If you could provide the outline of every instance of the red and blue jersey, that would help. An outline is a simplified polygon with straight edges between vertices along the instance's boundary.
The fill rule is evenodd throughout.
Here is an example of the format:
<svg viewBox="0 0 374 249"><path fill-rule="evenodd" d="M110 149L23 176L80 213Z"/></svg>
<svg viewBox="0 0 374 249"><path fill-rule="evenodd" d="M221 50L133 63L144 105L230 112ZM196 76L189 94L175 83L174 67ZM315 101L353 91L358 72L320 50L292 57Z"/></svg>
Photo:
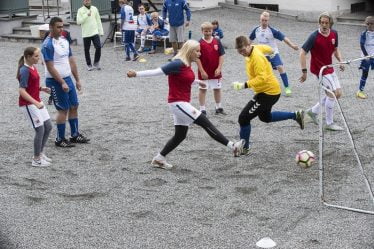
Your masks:
<svg viewBox="0 0 374 249"><path fill-rule="evenodd" d="M215 76L215 71L217 68L219 64L219 57L225 54L225 51L219 39L213 38L211 42L209 43L203 39L200 39L200 50L201 54L200 58L199 58L201 62L205 72L208 74L208 78L211 79L218 79L222 78L222 75ZM200 71L198 73L198 77L200 80L202 79Z"/></svg>
<svg viewBox="0 0 374 249"><path fill-rule="evenodd" d="M319 30L312 33L302 47L305 52L311 52L311 56L310 71L314 74L318 76L320 70L323 66L332 64L332 56L338 46L338 35L337 31L331 29L329 35L327 36L322 35ZM324 69L323 75L329 74L334 72L333 67Z"/></svg>
<svg viewBox="0 0 374 249"><path fill-rule="evenodd" d="M40 85L40 77L38 72L36 68L25 65L24 65L20 68L19 79L18 77L19 83L19 87L21 88L25 88L27 93L33 98L37 101L41 102L39 89ZM27 101L21 96L19 96L19 106L21 106L30 105L31 103Z"/></svg>
<svg viewBox="0 0 374 249"><path fill-rule="evenodd" d="M191 86L195 79L195 75L193 71L190 66L186 66L181 60L177 59L161 67L161 69L165 75L168 75L169 92L168 97L168 103L176 102L181 101L186 102L190 102L191 96Z"/></svg>

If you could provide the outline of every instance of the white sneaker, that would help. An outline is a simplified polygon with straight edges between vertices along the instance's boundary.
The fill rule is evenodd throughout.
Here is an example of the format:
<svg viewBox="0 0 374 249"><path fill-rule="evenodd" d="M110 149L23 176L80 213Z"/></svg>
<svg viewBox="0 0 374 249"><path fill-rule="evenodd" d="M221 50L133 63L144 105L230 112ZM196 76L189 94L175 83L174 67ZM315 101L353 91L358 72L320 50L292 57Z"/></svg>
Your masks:
<svg viewBox="0 0 374 249"><path fill-rule="evenodd" d="M153 166L157 168L165 169L169 169L173 168L173 165L170 164L166 162L166 161L165 157L160 154L158 154L158 155L154 157L151 163L152 165Z"/></svg>
<svg viewBox="0 0 374 249"><path fill-rule="evenodd" d="M243 139L240 140L234 143L233 149L234 157L238 157L242 154L243 150L243 147L245 143L245 140Z"/></svg>
<svg viewBox="0 0 374 249"><path fill-rule="evenodd" d="M326 125L325 129L331 131L341 131L345 130L341 127L333 123L329 125Z"/></svg>
<svg viewBox="0 0 374 249"><path fill-rule="evenodd" d="M314 113L310 110L307 110L307 114L310 118L314 124L318 125L318 121L317 118L318 115Z"/></svg>
<svg viewBox="0 0 374 249"><path fill-rule="evenodd" d="M142 53L144 51L144 47L140 47L137 51L138 53Z"/></svg>
<svg viewBox="0 0 374 249"><path fill-rule="evenodd" d="M51 164L52 163L48 162L42 158L38 160L33 159L32 162L32 166L35 167L47 167L51 165Z"/></svg>
<svg viewBox="0 0 374 249"><path fill-rule="evenodd" d="M95 68L91 65L87 66L87 68L88 71L93 71L94 69Z"/></svg>
<svg viewBox="0 0 374 249"><path fill-rule="evenodd" d="M93 68L93 69L100 70L101 70L101 67L99 63L94 63Z"/></svg>
<svg viewBox="0 0 374 249"><path fill-rule="evenodd" d="M52 159L48 157L43 153L41 153L41 158L50 163L52 162Z"/></svg>

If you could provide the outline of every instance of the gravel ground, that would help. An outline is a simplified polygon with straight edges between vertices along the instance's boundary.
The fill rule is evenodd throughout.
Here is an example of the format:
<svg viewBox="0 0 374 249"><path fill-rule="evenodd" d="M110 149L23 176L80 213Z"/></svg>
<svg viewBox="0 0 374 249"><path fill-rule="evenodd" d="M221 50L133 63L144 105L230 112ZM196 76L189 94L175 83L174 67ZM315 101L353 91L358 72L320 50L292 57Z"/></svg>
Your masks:
<svg viewBox="0 0 374 249"><path fill-rule="evenodd" d="M318 168L317 164L306 170L295 165L294 156L298 150L307 149L318 154L318 127L309 122L303 132L293 120L266 125L256 119L253 123L253 146L249 157L234 158L228 149L212 140L200 127L192 126L186 139L167 159L177 167L169 172L150 168L150 160L173 134L173 122L166 103L167 89L166 77L127 79L124 73L130 69L140 70L153 68L165 63L167 57L161 53L151 56L145 55L146 63L124 62L124 54L107 43L102 56L103 71L86 72L84 64L83 47L73 47L85 91L80 97L80 127L92 140L91 144L78 146L73 149L54 148L55 126L46 149L48 155L54 159L53 166L45 169L30 168L33 133L27 125L17 105L16 63L26 44L1 42L2 60L6 62L1 69L3 87L1 93L2 114L0 136L0 203L0 248L230 248L256 248L255 242L268 235L283 249L341 248L374 249L374 216L326 207L320 203ZM258 22L259 14L225 9L215 9L193 13L192 32L195 39L200 38L199 25L204 21L218 19L225 34L224 42L227 46L224 68L223 104L228 116L215 116L212 92L207 95L209 119L231 139L238 139L237 115L253 94L249 91L234 92L230 87L229 82L246 79L243 60L232 47L234 38L241 34L246 35ZM326 198L330 203L371 210L373 206L359 170L346 133L325 133L325 182ZM369 180L374 183L373 156L374 117L372 113L374 84L372 72L367 87L370 98L363 101L354 98L359 78L356 65L351 65L341 77L344 93L341 103ZM295 110L309 107L318 100L316 81L311 75L305 84L296 83L300 73L297 53L282 43L280 49L294 93L292 97L282 97L273 110ZM271 24L282 31L292 40L301 45L310 33L317 28L316 23L303 23L272 17ZM345 58L355 58L359 56L358 38L362 27L336 25L340 35L340 47ZM192 105L197 106L197 89L193 89ZM51 117L55 114L54 106L48 106ZM336 115L336 122L343 125L340 116Z"/></svg>

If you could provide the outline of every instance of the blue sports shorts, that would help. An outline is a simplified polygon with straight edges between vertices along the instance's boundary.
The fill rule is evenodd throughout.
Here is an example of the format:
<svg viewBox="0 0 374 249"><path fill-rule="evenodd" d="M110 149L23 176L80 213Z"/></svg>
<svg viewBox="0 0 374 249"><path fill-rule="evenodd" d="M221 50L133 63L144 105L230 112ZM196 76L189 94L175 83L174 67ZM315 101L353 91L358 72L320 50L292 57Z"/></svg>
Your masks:
<svg viewBox="0 0 374 249"><path fill-rule="evenodd" d="M283 65L283 63L281 59L279 54L278 53L272 58L269 57L271 56L266 56L269 61L271 64L273 69L275 70L278 66Z"/></svg>
<svg viewBox="0 0 374 249"><path fill-rule="evenodd" d="M58 83L55 79L51 78L46 78L46 86L50 88L51 88L51 93L55 107L58 110L69 110L71 107L80 105L79 104L76 89L71 77L69 76L70 77L65 77L64 79L67 84L69 88L69 92L64 92L60 83Z"/></svg>

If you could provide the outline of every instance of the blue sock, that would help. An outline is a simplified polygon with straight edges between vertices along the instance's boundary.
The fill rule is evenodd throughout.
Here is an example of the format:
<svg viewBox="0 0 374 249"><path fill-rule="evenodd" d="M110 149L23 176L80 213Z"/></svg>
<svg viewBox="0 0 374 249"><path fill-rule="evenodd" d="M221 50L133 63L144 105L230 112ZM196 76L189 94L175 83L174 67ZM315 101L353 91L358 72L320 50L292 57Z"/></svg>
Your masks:
<svg viewBox="0 0 374 249"><path fill-rule="evenodd" d="M69 119L69 122L71 130L71 136L74 137L75 137L79 135L78 128L78 118L72 118L74 119Z"/></svg>
<svg viewBox="0 0 374 249"><path fill-rule="evenodd" d="M157 42L156 41L152 41L152 49L155 50L156 50L157 44Z"/></svg>
<svg viewBox="0 0 374 249"><path fill-rule="evenodd" d="M363 69L362 75L360 81L359 89L360 91L364 91L364 86L365 88L368 72L369 71L364 71Z"/></svg>
<svg viewBox="0 0 374 249"><path fill-rule="evenodd" d="M64 123L62 124L57 124L57 136L56 140L59 141L60 141L65 138L65 130L66 124Z"/></svg>
<svg viewBox="0 0 374 249"><path fill-rule="evenodd" d="M251 130L251 125L249 124L250 125L242 126L240 128L240 138L245 140L244 148L249 148L249 141Z"/></svg>
<svg viewBox="0 0 374 249"><path fill-rule="evenodd" d="M284 87L288 87L289 85L287 73L284 73L280 74Z"/></svg>
<svg viewBox="0 0 374 249"><path fill-rule="evenodd" d="M129 43L129 47L131 51L135 54L137 54L137 52L136 51L133 43Z"/></svg>
<svg viewBox="0 0 374 249"><path fill-rule="evenodd" d="M282 120L292 119L296 120L296 116L295 112L287 112L273 111L275 112L271 112L271 122L284 121Z"/></svg>
<svg viewBox="0 0 374 249"><path fill-rule="evenodd" d="M125 48L126 56L129 57L130 57L130 51L129 44L125 44Z"/></svg>

